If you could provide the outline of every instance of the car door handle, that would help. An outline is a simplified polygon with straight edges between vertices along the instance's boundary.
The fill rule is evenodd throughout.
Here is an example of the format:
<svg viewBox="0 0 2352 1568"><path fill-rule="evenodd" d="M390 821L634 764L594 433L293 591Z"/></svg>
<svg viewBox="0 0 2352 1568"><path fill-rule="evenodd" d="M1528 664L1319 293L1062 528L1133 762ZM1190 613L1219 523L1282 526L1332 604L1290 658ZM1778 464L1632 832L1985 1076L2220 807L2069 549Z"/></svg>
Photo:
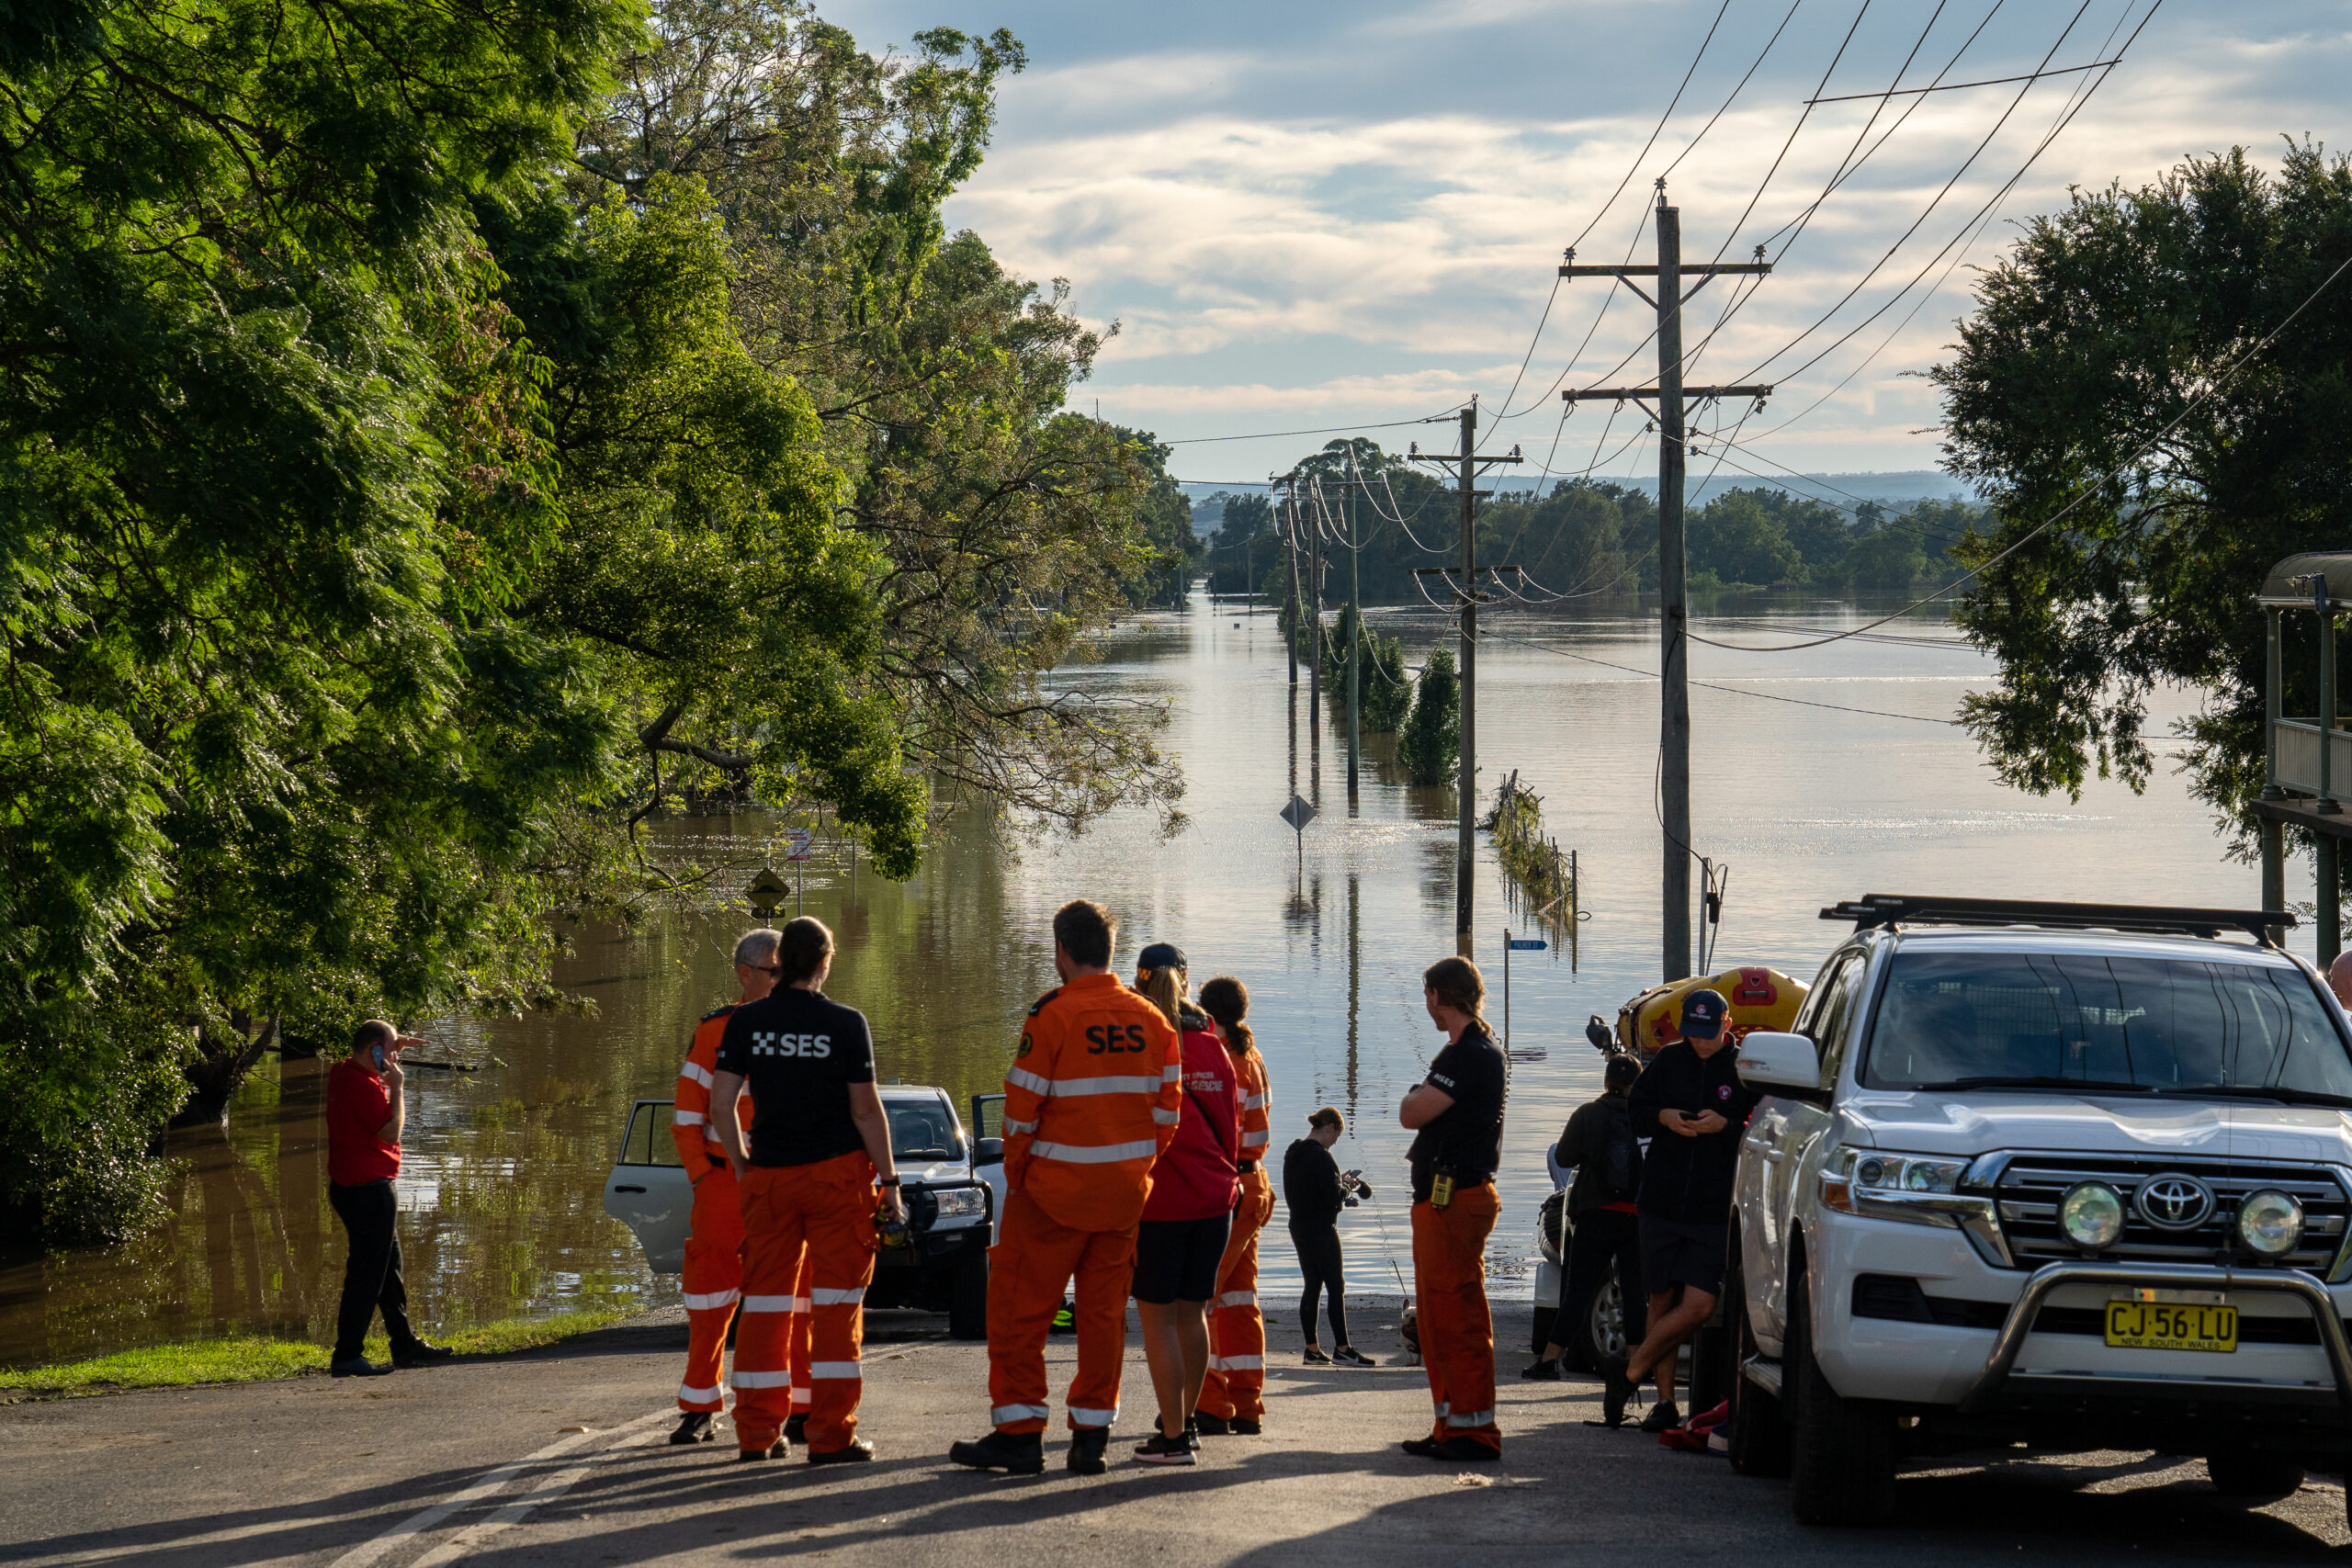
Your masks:
<svg viewBox="0 0 2352 1568"><path fill-rule="evenodd" d="M643 1194L648 1190L645 1187L634 1185L618 1185L612 1190L617 1193L633 1193Z"/></svg>

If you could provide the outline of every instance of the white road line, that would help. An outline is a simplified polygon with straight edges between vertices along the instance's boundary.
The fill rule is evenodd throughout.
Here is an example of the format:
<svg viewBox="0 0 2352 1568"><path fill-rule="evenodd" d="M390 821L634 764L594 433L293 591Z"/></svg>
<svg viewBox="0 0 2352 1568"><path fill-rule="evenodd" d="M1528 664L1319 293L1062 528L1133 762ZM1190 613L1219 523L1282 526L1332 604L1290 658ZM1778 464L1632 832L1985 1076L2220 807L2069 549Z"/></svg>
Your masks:
<svg viewBox="0 0 2352 1568"><path fill-rule="evenodd" d="M570 1435L529 1455L496 1468L469 1487L414 1515L335 1559L329 1568L363 1568L461 1510L498 1494L532 1466L561 1456L600 1438L609 1440L654 1424L675 1414L663 1409L615 1428ZM547 1496L558 1495L584 1474L584 1465L558 1478L563 1483ZM534 1494L521 1512L548 1498ZM446 1561L438 1552L427 1561ZM514 1511L511 1506L494 1517ZM470 1531L457 1538L462 1541Z"/></svg>

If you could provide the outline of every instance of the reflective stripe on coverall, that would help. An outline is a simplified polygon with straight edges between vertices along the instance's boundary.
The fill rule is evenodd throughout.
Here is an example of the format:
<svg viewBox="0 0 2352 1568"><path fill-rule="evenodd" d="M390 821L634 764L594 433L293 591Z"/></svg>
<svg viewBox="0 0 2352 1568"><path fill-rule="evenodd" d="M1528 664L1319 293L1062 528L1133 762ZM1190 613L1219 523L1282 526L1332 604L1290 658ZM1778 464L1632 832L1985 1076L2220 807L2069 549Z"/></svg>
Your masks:
<svg viewBox="0 0 2352 1568"><path fill-rule="evenodd" d="M721 1369L728 1328L739 1307L742 1233L738 1190L724 1145L707 1122L717 1054L732 1006L708 1014L697 1026L673 1092L673 1137L693 1188L689 1237L684 1247L682 1281L689 1328L687 1365L676 1399L682 1411L717 1413L722 1408ZM741 1124L748 1129L753 1113L748 1091L737 1102Z"/></svg>
<svg viewBox="0 0 2352 1568"><path fill-rule="evenodd" d="M1264 1164L1270 1142L1271 1104L1264 1060L1258 1051L1229 1052L1244 1096L1241 1121L1241 1159L1257 1163L1258 1169L1244 1175L1208 1315L1210 1360L1197 1408L1219 1417L1262 1420L1265 1339L1263 1318L1257 1298L1259 1235L1274 1211L1274 1187Z"/></svg>
<svg viewBox="0 0 2352 1568"><path fill-rule="evenodd" d="M1073 1278L1079 1364L1066 1398L1071 1427L1109 1427L1116 1416L1136 1226L1149 1189L1149 1168L1175 1136L1182 1103L1179 1038L1159 1010L1110 974L1080 976L1034 1005L1004 1088L1005 1175L1010 1194L990 1260L989 1333L992 1425L1010 1435L1041 1432L1049 1416L1044 1352L1050 1322Z"/></svg>
<svg viewBox="0 0 2352 1568"><path fill-rule="evenodd" d="M1433 1439L1468 1437L1500 1450L1501 1442L1495 1417L1496 1391L1492 1317L1484 1287L1484 1250L1499 1212L1496 1188L1489 1182L1455 1188L1450 1206L1440 1211L1426 1201L1414 1203L1410 1213L1419 1344L1434 1404Z"/></svg>
<svg viewBox="0 0 2352 1568"><path fill-rule="evenodd" d="M810 1336L807 1442L813 1452L837 1451L853 1442L861 1389L862 1303L875 1269L877 1238L873 1218L880 1199L872 1160L861 1150L804 1166L750 1168L741 1181L744 1232L743 1321L739 1333L732 1381L737 1392L734 1421L740 1449L755 1450L774 1444L793 1407L790 1341L797 1324L808 1324ZM793 1314L796 1287L805 1289L809 1306L805 1317Z"/></svg>

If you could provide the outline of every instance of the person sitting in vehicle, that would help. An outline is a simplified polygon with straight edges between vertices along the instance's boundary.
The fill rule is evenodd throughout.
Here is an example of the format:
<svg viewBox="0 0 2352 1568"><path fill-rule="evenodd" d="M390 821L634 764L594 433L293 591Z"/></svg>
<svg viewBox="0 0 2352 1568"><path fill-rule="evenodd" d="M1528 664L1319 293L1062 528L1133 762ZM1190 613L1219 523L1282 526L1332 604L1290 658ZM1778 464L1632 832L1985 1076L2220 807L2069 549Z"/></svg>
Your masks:
<svg viewBox="0 0 2352 1568"><path fill-rule="evenodd" d="M1640 1344L1645 1326L1636 1205L1642 1166L1641 1145L1634 1133L1627 1096L1644 1070L1636 1056L1612 1053L1604 1068L1604 1093L1572 1113L1555 1150L1555 1163L1577 1172L1567 1202L1572 1232L1560 1307L1553 1320L1553 1334L1537 1360L1522 1370L1523 1378L1556 1381L1572 1325L1582 1321L1607 1279L1612 1260L1617 1270L1625 1343Z"/></svg>

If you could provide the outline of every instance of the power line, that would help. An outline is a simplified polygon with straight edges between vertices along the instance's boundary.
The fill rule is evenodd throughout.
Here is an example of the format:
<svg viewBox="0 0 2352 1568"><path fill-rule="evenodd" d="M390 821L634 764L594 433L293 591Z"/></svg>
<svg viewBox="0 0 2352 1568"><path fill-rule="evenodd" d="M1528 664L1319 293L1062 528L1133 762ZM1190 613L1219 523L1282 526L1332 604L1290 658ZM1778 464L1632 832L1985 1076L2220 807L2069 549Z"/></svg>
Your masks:
<svg viewBox="0 0 2352 1568"><path fill-rule="evenodd" d="M2048 77L2075 73L2120 63L2120 59L2110 59L2069 67L2042 70L2022 74L1965 83L1892 89L1880 93L1849 95L1809 100L1814 103L1832 103L1943 91L1955 91L1990 85L2038 81Z"/></svg>
<svg viewBox="0 0 2352 1568"><path fill-rule="evenodd" d="M1323 434L1345 434L1364 430L1393 428L1441 422L1453 416L1463 405L1458 403L1442 412L1419 418L1362 423L1338 427L1266 432L1206 437L1177 438L1161 441L1159 445L1170 446L1267 439Z"/></svg>
<svg viewBox="0 0 2352 1568"><path fill-rule="evenodd" d="M1754 691L1692 680L1690 684L1731 694L1871 716L1885 717L1958 728L1959 720L1822 702ZM1481 637L1526 646L1535 649L1654 680L1658 678L1656 672L1579 653L1557 646L1488 630Z"/></svg>
<svg viewBox="0 0 2352 1568"><path fill-rule="evenodd" d="M1746 652L1792 651L1846 639L1875 628L1940 598L1999 563L2061 522L2098 492L2094 486L1952 582L1899 610L1853 629L1803 642L1764 646L1727 643L1705 637L1695 631L1686 633L1692 640L1732 650ZM2197 409L2215 396L2352 267L2352 256L2347 256L2271 332L2224 367L2211 374L2181 412L2160 430L2142 442L2128 457L2098 478L2103 481L2118 477L2181 425Z"/></svg>

